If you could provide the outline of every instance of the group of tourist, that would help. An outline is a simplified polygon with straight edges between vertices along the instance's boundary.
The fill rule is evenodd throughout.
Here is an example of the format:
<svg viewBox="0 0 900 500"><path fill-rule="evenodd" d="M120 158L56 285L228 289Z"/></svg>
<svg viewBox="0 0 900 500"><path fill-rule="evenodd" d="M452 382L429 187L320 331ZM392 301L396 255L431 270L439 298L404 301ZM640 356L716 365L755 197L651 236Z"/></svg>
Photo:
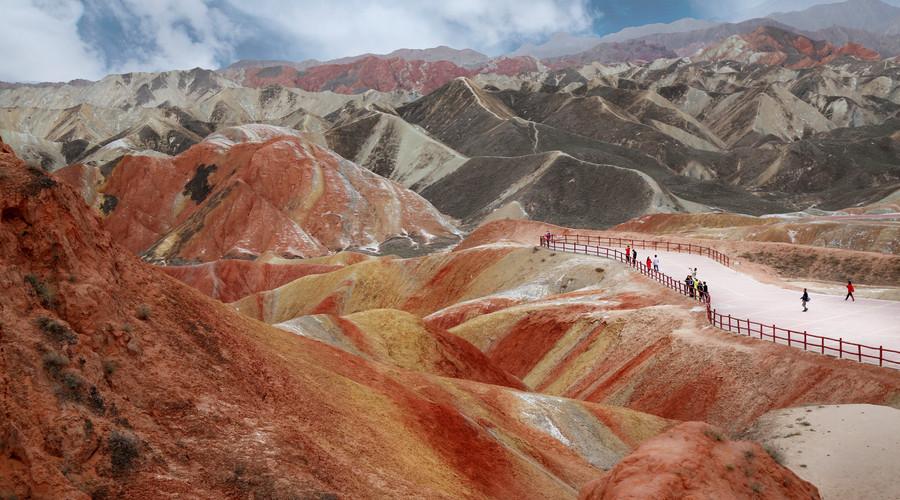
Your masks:
<svg viewBox="0 0 900 500"><path fill-rule="evenodd" d="M701 301L707 301L709 296L708 286L706 282L702 281L697 278L697 269L696 267L691 270L689 267L689 273L685 279L685 283L688 294L691 298L695 298Z"/></svg>

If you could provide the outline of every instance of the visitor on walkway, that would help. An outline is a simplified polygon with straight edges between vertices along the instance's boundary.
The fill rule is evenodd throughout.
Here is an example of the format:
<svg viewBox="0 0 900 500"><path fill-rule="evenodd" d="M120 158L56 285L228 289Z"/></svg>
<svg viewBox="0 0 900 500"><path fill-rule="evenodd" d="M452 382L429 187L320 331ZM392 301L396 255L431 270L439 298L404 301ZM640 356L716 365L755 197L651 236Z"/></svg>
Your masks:
<svg viewBox="0 0 900 500"><path fill-rule="evenodd" d="M651 268L652 262L650 257L648 256L646 260L646 264L648 272Z"/></svg>
<svg viewBox="0 0 900 500"><path fill-rule="evenodd" d="M695 267L692 272L691 275L693 280L696 280L697 276L697 268Z"/></svg>
<svg viewBox="0 0 900 500"><path fill-rule="evenodd" d="M694 293L693 282L691 275L688 275L685 280L686 289L688 293L688 295L692 298L694 297Z"/></svg>
<svg viewBox="0 0 900 500"><path fill-rule="evenodd" d="M847 294L845 298L845 302L848 298L852 299L855 303L855 298L853 294L855 290L854 286L850 280L848 280L848 282L846 286L847 290Z"/></svg>
<svg viewBox="0 0 900 500"><path fill-rule="evenodd" d="M709 300L709 294L707 282L703 281L702 283L703 295L704 300L707 301Z"/></svg>
<svg viewBox="0 0 900 500"><path fill-rule="evenodd" d="M637 267L638 262L637 257L637 253L636 249L632 249L632 262L633 266Z"/></svg>
<svg viewBox="0 0 900 500"><path fill-rule="evenodd" d="M700 295L700 281L695 279L693 281L695 294L697 298L702 300L701 296Z"/></svg>
<svg viewBox="0 0 900 500"><path fill-rule="evenodd" d="M654 255L653 263L653 267L654 271L659 271L659 260L658 255Z"/></svg>
<svg viewBox="0 0 900 500"><path fill-rule="evenodd" d="M807 312L807 303L811 300L808 294L807 289L804 288L804 291L801 300L803 307L803 312Z"/></svg>
<svg viewBox="0 0 900 500"><path fill-rule="evenodd" d="M631 261L631 248L629 244L626 248L625 257L626 255L626 263L630 263Z"/></svg>

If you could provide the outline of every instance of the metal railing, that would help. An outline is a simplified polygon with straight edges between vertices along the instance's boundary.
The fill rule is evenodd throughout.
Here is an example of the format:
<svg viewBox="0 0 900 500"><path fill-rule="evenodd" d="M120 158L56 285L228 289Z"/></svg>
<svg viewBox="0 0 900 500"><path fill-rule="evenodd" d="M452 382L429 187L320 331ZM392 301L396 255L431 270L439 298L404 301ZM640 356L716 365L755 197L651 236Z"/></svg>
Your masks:
<svg viewBox="0 0 900 500"><path fill-rule="evenodd" d="M693 244L667 241L635 239L626 238L571 234L553 235L553 240L562 243L572 243L580 245L619 247L628 247L642 249L652 249L656 251L663 251L694 254L707 257L727 267L731 267L731 259L721 252L712 248Z"/></svg>
<svg viewBox="0 0 900 500"><path fill-rule="evenodd" d="M707 320L715 327L731 332L777 343L843 359L849 359L885 367L900 368L900 351L885 348L881 346L875 347L834 338L811 334L805 331L792 330L719 313L711 307L711 298L709 294L700 294L696 297L694 291L684 282L653 269L641 262L635 262L625 256L625 252L601 246L600 242L614 242L611 247L621 241L633 247L632 242L642 243L647 241L590 236L566 235L541 236L540 246L553 250L602 257L625 263L642 274L682 294L696 299L705 304ZM727 267L729 258L714 250L696 245L677 244L668 251L677 251L681 247L687 253L709 256L705 251L709 250L721 256L722 260L713 258ZM663 245L667 242L648 242ZM667 247L659 246L660 250Z"/></svg>

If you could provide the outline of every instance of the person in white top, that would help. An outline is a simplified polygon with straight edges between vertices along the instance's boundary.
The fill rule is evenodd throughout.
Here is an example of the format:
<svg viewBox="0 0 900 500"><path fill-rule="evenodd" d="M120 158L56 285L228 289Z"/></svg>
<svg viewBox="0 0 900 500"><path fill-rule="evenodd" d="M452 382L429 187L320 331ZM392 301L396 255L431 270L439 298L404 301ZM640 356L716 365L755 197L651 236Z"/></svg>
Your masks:
<svg viewBox="0 0 900 500"><path fill-rule="evenodd" d="M653 261L653 265L654 271L659 271L659 259L657 255L654 255Z"/></svg>

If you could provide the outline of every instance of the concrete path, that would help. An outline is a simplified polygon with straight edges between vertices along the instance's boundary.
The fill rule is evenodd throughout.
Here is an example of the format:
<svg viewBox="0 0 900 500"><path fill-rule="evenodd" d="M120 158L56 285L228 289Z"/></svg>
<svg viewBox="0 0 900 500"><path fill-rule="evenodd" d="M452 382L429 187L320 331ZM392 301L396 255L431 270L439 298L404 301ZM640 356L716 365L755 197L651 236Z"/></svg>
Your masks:
<svg viewBox="0 0 900 500"><path fill-rule="evenodd" d="M838 296L810 293L811 301L808 305L809 311L804 313L800 302L801 291L791 290L760 282L748 275L722 265L708 258L689 254L656 252L649 255L659 254L661 272L682 280L686 277L690 268L697 267L699 279L707 282L712 300L712 306L722 313L780 327L849 341L875 347L879 346L900 351L900 301L894 301L858 298L853 302ZM639 255L648 256L648 250L639 250Z"/></svg>

